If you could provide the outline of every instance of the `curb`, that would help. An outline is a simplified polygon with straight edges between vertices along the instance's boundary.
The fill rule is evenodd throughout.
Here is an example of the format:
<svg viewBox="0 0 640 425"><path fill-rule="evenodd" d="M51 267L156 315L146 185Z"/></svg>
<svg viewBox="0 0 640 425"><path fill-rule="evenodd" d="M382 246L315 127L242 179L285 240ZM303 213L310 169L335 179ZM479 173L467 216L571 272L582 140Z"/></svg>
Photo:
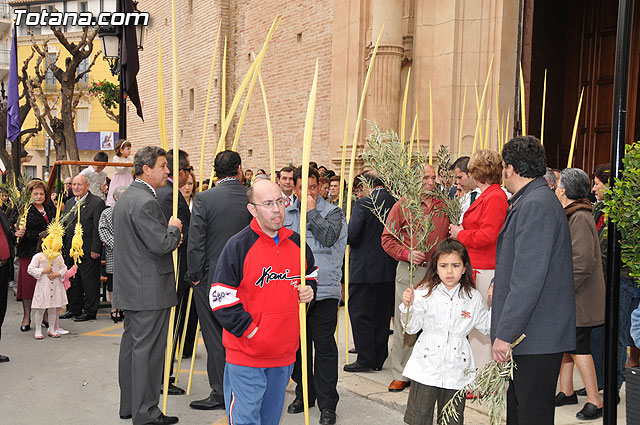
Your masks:
<svg viewBox="0 0 640 425"><path fill-rule="evenodd" d="M354 394L383 405L393 409L399 412L404 413L407 403L408 395L408 391L404 391L395 393L389 392L387 386L380 384L380 383L364 377L360 374L354 373L348 373L340 371L339 375L338 386L343 389L348 391Z"/></svg>
<svg viewBox="0 0 640 425"><path fill-rule="evenodd" d="M403 414L406 409L409 391L407 390L395 393L389 392L387 386L356 373L348 373L340 371L338 383L338 387L369 400L393 409ZM473 424L484 423L488 421L487 411L485 406L474 403L467 403L465 406L465 422L474 421ZM501 423L505 423L505 417Z"/></svg>

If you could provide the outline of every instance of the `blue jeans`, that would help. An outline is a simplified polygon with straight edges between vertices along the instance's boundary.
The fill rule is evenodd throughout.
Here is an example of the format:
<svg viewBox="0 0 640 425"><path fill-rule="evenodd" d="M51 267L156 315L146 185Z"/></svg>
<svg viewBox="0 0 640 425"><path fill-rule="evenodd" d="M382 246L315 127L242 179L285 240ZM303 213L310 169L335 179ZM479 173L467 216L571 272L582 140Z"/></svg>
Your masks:
<svg viewBox="0 0 640 425"><path fill-rule="evenodd" d="M624 380L624 366L627 360L627 346L635 346L630 336L630 329L631 313L638 307L640 300L640 289L634 279L622 277L620 281L619 317L618 358L618 375L617 386L619 390ZM603 325L593 328L591 336L591 346L598 384L598 388L604 388L604 360L605 330Z"/></svg>
<svg viewBox="0 0 640 425"><path fill-rule="evenodd" d="M293 365L281 367L261 368L234 365L227 362L225 366L223 387L227 417L230 425L275 425L279 424L284 403L286 388L292 373Z"/></svg>

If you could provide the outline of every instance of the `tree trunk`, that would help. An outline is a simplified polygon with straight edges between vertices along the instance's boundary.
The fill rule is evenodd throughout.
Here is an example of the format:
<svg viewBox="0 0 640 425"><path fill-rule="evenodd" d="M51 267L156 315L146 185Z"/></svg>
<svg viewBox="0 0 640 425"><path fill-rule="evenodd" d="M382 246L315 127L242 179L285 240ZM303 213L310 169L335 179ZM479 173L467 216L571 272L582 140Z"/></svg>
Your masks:
<svg viewBox="0 0 640 425"><path fill-rule="evenodd" d="M61 117L63 126L65 147L70 161L79 161L79 154L76 139L74 117L74 111L73 98L75 86L75 81L67 81L66 78L61 86L62 97L61 108ZM80 170L78 165L70 167L73 175L77 175Z"/></svg>
<svg viewBox="0 0 640 425"><path fill-rule="evenodd" d="M56 153L56 161L67 160L67 146L65 138L64 129L64 124L62 120L58 118L54 118L51 124L51 128L53 132L53 140ZM62 175L62 179L70 176L69 170L69 166L62 166L61 169Z"/></svg>

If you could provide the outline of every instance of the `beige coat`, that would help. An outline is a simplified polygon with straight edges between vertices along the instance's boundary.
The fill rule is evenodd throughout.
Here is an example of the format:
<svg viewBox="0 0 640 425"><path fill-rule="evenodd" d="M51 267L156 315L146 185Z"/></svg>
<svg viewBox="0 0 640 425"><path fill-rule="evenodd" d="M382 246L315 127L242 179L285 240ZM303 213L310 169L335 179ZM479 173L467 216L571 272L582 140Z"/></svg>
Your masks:
<svg viewBox="0 0 640 425"><path fill-rule="evenodd" d="M597 230L591 212L584 208L573 213L569 218L569 223L573 254L573 267L576 309L576 327L584 327L596 326L604 324L605 310L605 287L600 246Z"/></svg>

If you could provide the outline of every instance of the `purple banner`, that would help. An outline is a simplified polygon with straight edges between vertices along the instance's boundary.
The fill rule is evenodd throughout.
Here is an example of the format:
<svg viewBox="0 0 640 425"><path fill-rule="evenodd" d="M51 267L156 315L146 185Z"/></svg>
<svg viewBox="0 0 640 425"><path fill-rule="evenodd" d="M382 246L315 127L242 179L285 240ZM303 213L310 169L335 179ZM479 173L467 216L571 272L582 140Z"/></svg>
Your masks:
<svg viewBox="0 0 640 425"><path fill-rule="evenodd" d="M76 139L78 150L113 150L115 142L118 138L119 134L118 132L76 132Z"/></svg>

